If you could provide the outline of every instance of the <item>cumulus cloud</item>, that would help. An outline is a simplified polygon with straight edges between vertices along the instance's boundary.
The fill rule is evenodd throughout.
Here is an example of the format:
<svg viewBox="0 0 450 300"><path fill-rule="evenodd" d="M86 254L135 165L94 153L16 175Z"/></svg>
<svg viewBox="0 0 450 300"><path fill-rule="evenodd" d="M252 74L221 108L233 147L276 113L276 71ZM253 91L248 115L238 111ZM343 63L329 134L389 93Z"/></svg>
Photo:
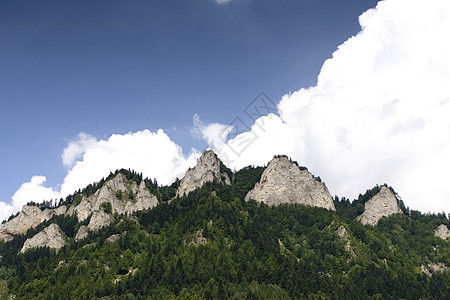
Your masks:
<svg viewBox="0 0 450 300"><path fill-rule="evenodd" d="M122 168L130 169L143 173L144 177L156 178L160 184L168 184L175 180L176 177L182 176L187 169L195 164L197 158L200 154L193 149L187 158L183 155L181 147L174 143L163 130L152 132L148 130L138 131L138 132L121 135L117 134L113 135L107 140L101 140L89 146L84 153L82 160L76 162L65 178L61 187L61 195L67 195L73 193L74 191L102 178L108 175L110 171Z"/></svg>
<svg viewBox="0 0 450 300"><path fill-rule="evenodd" d="M269 160L272 155L285 153L306 166L326 181L331 193L354 199L360 193L377 184L387 183L393 186L411 208L423 211L450 212L450 203L446 198L450 191L446 176L447 171L450 167L450 102L450 41L445 37L450 36L450 2L443 0L388 0L379 2L376 8L369 10L360 16L361 32L343 43L323 65L316 86L305 89L283 96L278 106L280 117L274 116L262 127L256 125L268 117L261 117L250 130L230 140L221 152L221 157L238 168L248 164L260 164ZM251 141L245 151L234 151L237 139Z"/></svg>
<svg viewBox="0 0 450 300"><path fill-rule="evenodd" d="M231 131L233 130L233 126L218 123L214 123L206 124L200 120L199 114L195 114L193 118L193 122L194 126L191 130L192 135L197 138L204 139L212 149L220 149L224 146L226 142L226 138Z"/></svg>
<svg viewBox="0 0 450 300"><path fill-rule="evenodd" d="M217 3L219 4L223 4L233 1L231 0L213 0Z"/></svg>
<svg viewBox="0 0 450 300"><path fill-rule="evenodd" d="M63 163L67 167L73 167L74 163L91 147L97 143L97 139L88 134L81 131L75 139L70 141L67 146L63 151L61 158Z"/></svg>

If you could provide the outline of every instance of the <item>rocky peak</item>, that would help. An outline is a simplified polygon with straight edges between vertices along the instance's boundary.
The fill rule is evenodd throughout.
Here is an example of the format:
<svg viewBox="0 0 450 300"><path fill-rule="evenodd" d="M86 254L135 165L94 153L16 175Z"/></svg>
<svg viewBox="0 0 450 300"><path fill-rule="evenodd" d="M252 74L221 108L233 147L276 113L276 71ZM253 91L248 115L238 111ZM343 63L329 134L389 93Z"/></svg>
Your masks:
<svg viewBox="0 0 450 300"><path fill-rule="evenodd" d="M398 201L394 193L391 189L384 185L383 185L378 193L368 200L365 204L365 208L363 214L357 217L358 222L359 221L364 225L368 224L374 226L378 223L379 219L385 216L389 216L393 214L402 213L402 211L398 205Z"/></svg>
<svg viewBox="0 0 450 300"><path fill-rule="evenodd" d="M214 181L219 182L223 184L231 184L228 174L221 170L221 162L217 156L212 150L209 150L204 152L198 160L196 165L193 169L189 169L181 181L179 187L177 191L177 196L182 196L187 195L191 192L197 189L202 187L205 183Z"/></svg>
<svg viewBox="0 0 450 300"><path fill-rule="evenodd" d="M23 248L21 250L22 253L31 248L43 247L47 247L55 249L59 249L64 246L67 240L67 237L57 224L51 224L42 231L37 234L31 238L27 239L24 244Z"/></svg>
<svg viewBox="0 0 450 300"><path fill-rule="evenodd" d="M76 206L71 207L67 212L68 215L76 214L79 221L85 221L91 214L92 216L87 227L80 227L75 238L77 241L85 238L89 231L95 231L110 224L113 219L111 213L124 214L130 214L134 212L151 208L158 204L157 198L148 189L143 181L138 185L135 181L130 181L121 173L119 173L104 184L99 190L89 197L83 197L81 202Z"/></svg>
<svg viewBox="0 0 450 300"><path fill-rule="evenodd" d="M449 240L450 238L450 231L445 224L441 224L435 231L435 236L436 236L444 240Z"/></svg>
<svg viewBox="0 0 450 300"><path fill-rule="evenodd" d="M76 214L79 221L82 221L88 218L94 212L104 211L103 203L111 203L111 209L110 213L124 214L146 209L156 206L158 202L157 198L150 192L143 181L138 185L133 181L129 182L122 173L119 173L108 181L97 191L92 195L88 197L83 197L81 202L76 206L70 208L67 213L68 215Z"/></svg>
<svg viewBox="0 0 450 300"><path fill-rule="evenodd" d="M335 210L333 200L326 186L312 175L306 168L301 168L291 161L285 156L279 156L272 159L262 175L259 183L256 183L255 187L246 195L245 200L247 201L252 199L263 202L269 205L278 205L284 203L295 203Z"/></svg>
<svg viewBox="0 0 450 300"><path fill-rule="evenodd" d="M34 228L43 222L50 219L53 215L55 211L48 209L42 211L39 207L30 205L25 205L20 213L14 218L9 221L4 223L0 225L0 240L7 241L13 240L14 236L24 234L30 229ZM59 209L58 212L59 213L61 209Z"/></svg>

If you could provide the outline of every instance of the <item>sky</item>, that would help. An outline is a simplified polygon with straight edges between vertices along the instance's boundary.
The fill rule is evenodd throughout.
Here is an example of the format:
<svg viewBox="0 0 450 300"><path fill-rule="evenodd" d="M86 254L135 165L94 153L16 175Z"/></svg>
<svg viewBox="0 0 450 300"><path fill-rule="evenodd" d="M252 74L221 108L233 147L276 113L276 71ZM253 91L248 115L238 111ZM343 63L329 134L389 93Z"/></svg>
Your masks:
<svg viewBox="0 0 450 300"><path fill-rule="evenodd" d="M386 183L393 186L408 207L425 212L450 212L450 203L446 197L450 192L446 174L450 164L450 84L450 4L443 0L393 0L375 1L345 0L294 1L246 0L121 1L0 1L0 169L0 219L6 218L30 201L64 197L119 168L131 168L165 185L183 175L205 148L212 148L228 166L235 170L248 165L264 165L276 154L287 154L324 180L332 195L353 199L375 185Z"/></svg>

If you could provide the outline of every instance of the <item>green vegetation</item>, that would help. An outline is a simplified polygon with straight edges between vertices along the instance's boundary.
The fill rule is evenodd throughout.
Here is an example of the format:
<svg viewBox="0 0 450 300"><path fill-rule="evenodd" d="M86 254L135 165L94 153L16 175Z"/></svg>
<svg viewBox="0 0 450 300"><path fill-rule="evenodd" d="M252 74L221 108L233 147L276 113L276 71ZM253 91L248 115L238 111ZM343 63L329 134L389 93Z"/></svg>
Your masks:
<svg viewBox="0 0 450 300"><path fill-rule="evenodd" d="M446 299L450 293L450 271L434 272L431 277L423 273L420 266L442 263L450 267L450 244L434 236L434 230L440 224L450 225L445 214L424 214L406 209L408 215L397 215L381 219L377 227L365 226L354 220L376 189L371 190L352 203L345 199L335 199L336 212L299 205L283 205L272 207L253 201L245 202L243 198L260 178L264 168L247 167L233 174L232 186L210 184L181 198L174 198L179 182L163 187L130 171L120 170L128 173L129 180L143 181L162 203L150 210L138 212L130 217L116 217L113 223L79 242L73 240L76 230L90 221L78 223L76 217L58 216L8 243L0 242L0 295L14 294L17 299L98 299L107 296L111 299L317 299ZM56 222L70 238L69 243L58 252L45 248L32 249L23 254L18 254L25 240L49 225ZM341 225L347 229L351 250L346 249L347 241L336 234ZM76 194L82 196L94 193L99 184ZM114 233L121 237L112 243L105 240ZM195 243L199 236L204 239L206 243ZM102 203L102 208L108 211L108 205Z"/></svg>
<svg viewBox="0 0 450 300"><path fill-rule="evenodd" d="M112 213L112 204L109 202L105 202L101 203L100 207L103 212L110 214Z"/></svg>

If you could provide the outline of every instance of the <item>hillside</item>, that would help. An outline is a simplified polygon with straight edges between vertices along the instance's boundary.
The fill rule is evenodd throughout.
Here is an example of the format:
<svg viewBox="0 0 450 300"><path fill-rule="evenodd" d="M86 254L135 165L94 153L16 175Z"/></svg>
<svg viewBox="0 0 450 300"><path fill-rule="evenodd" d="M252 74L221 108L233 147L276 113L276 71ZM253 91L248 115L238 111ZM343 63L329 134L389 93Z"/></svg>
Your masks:
<svg viewBox="0 0 450 300"><path fill-rule="evenodd" d="M159 299L163 298L184 299L303 299L360 299L373 298L392 299L447 298L450 293L450 249L448 230L450 222L445 214L425 214L407 209L392 188L377 185L352 202L334 197L332 209L323 208L324 191L329 192L320 179L306 173L307 183L297 192L296 178L283 180L283 176L294 176L308 170L293 162L283 161L283 168L275 168L281 157L274 158L267 168L250 166L234 173L225 167L216 156L209 153L182 179L169 186L161 186L131 171L121 170L61 201L57 207L41 206L37 211L46 212L41 222L32 221L26 233L10 233L13 223L27 218L22 213L0 227L5 237L0 243L0 298L15 295L16 299L101 299ZM265 203L267 192L263 187L270 186L270 199L274 199L273 188L284 183L285 192L273 206ZM59 235L57 248L49 242L54 235ZM184 184L189 193L180 193L180 181ZM290 196L283 200L283 195L293 195L302 192L302 197ZM258 193L250 192L257 187Z"/></svg>

